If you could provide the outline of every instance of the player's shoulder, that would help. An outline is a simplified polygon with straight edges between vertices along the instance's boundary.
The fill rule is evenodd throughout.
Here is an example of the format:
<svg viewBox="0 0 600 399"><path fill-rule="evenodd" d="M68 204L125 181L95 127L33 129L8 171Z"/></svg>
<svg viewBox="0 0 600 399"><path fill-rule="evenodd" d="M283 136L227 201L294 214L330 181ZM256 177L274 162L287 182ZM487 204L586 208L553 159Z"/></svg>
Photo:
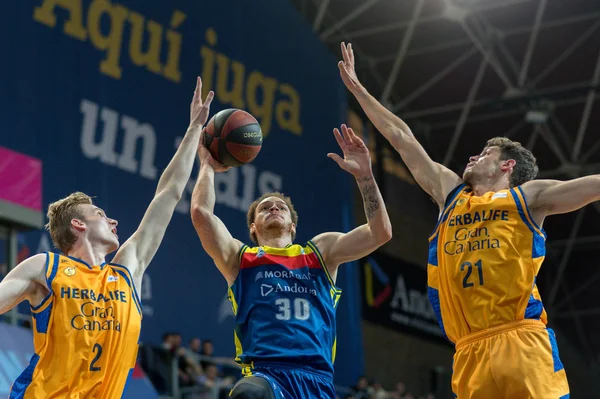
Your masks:
<svg viewBox="0 0 600 399"><path fill-rule="evenodd" d="M450 190L449 190L444 199L443 203L439 204L442 207L447 207L457 198L462 195L472 195L472 190L470 186L463 182L461 182L455 186Z"/></svg>
<svg viewBox="0 0 600 399"><path fill-rule="evenodd" d="M17 265L13 272L17 275L30 280L41 282L45 281L46 271L49 257L51 253L39 253L28 258L23 261Z"/></svg>
<svg viewBox="0 0 600 399"><path fill-rule="evenodd" d="M51 254L54 255L60 255L50 252L42 252L29 257L23 262L26 262L38 264L45 264L48 258Z"/></svg>
<svg viewBox="0 0 600 399"><path fill-rule="evenodd" d="M22 267L31 270L45 270L51 256L57 256L59 255L49 252L45 252L43 253L39 253L32 256L26 259L19 264L18 267Z"/></svg>
<svg viewBox="0 0 600 399"><path fill-rule="evenodd" d="M340 237L345 233L339 232L324 232L314 237L305 244L308 246L315 246L321 251L325 250L332 244Z"/></svg>
<svg viewBox="0 0 600 399"><path fill-rule="evenodd" d="M521 190L526 199L530 202L534 201L540 193L544 190L557 184L559 181L555 180L545 179L536 179L524 183L516 188Z"/></svg>

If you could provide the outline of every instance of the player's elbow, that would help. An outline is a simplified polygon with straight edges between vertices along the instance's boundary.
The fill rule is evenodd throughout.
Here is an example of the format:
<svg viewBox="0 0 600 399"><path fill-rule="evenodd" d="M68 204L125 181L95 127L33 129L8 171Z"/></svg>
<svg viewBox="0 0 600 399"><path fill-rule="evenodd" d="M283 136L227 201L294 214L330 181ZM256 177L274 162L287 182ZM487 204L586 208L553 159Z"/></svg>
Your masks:
<svg viewBox="0 0 600 399"><path fill-rule="evenodd" d="M165 201L177 203L182 199L183 193L183 188L179 187L175 184L171 184L164 187L157 193L156 192L155 199L160 199L161 202L165 203Z"/></svg>
<svg viewBox="0 0 600 399"><path fill-rule="evenodd" d="M375 230L374 232L374 236L376 243L378 247L383 245L390 241L392 237L392 229L391 224L388 223L380 228Z"/></svg>
<svg viewBox="0 0 600 399"><path fill-rule="evenodd" d="M380 241L381 241L380 245L382 245L388 242L392 239L393 234L392 230L391 225L387 225L383 230L381 234Z"/></svg>
<svg viewBox="0 0 600 399"><path fill-rule="evenodd" d="M201 206L197 205L192 205L190 208L190 212L192 220L194 224L199 223L206 219L206 213L202 208Z"/></svg>
<svg viewBox="0 0 600 399"><path fill-rule="evenodd" d="M192 221L195 226L200 226L204 224L209 220L213 213L199 205L192 205L190 210Z"/></svg>

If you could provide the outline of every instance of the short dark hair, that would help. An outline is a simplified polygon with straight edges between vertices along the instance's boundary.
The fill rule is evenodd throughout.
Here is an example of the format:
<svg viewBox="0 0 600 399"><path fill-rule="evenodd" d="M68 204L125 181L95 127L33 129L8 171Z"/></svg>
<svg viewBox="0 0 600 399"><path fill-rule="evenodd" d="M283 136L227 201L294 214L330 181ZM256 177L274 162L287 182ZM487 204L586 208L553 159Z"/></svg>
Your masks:
<svg viewBox="0 0 600 399"><path fill-rule="evenodd" d="M291 198L279 192L269 192L262 195L251 204L248 210L247 215L247 225L250 230L251 223L254 223L256 211L257 206L265 199L271 197L275 197L283 200L286 204L289 209L291 217L293 223L297 226L298 222L298 215L292 203ZM257 238L255 234L250 233L250 238L254 243L258 244ZM292 242L295 238L295 233L292 233Z"/></svg>
<svg viewBox="0 0 600 399"><path fill-rule="evenodd" d="M518 186L528 181L535 179L539 171L536 159L531 151L521 145L521 143L513 141L506 137L495 137L487 141L486 147L498 146L501 152L500 160L505 160L514 159L516 162L510 177L510 183L511 187Z"/></svg>

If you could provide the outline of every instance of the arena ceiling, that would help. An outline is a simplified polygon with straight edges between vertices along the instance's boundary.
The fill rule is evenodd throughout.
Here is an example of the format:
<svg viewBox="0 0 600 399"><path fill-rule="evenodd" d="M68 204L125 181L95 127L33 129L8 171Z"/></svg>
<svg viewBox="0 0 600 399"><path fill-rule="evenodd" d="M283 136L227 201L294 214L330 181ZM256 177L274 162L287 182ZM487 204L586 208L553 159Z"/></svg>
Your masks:
<svg viewBox="0 0 600 399"><path fill-rule="evenodd" d="M295 5L322 40L338 58L340 41L352 42L357 60L357 72L364 85L390 109L409 123L420 140L434 159L461 173L470 155L479 153L486 140L494 136L507 136L522 143L532 150L538 159L541 177L563 180L600 172L600 110L597 100L600 75L600 1L593 0L292 0ZM548 236L548 254L538 284L551 319L579 350L590 366L597 370L600 364L600 297L596 291L600 278L600 203L595 203L577 212L548 218L544 226Z"/></svg>

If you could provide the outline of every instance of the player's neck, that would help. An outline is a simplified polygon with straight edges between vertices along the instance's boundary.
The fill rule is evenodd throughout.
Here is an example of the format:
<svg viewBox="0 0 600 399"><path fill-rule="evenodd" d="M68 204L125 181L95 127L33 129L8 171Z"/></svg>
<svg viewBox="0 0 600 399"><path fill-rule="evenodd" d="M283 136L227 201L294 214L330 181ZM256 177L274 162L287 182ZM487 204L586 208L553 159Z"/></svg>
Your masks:
<svg viewBox="0 0 600 399"><path fill-rule="evenodd" d="M481 177L478 181L471 182L470 186L473 190L473 194L478 197L490 192L494 193L498 191L504 190L508 190L510 188L510 184L508 180L508 176L504 174L501 175Z"/></svg>
<svg viewBox="0 0 600 399"><path fill-rule="evenodd" d="M68 256L72 256L85 262L91 266L95 265L99 265L105 262L105 258L107 253L103 247L96 247L86 240L78 240L67 254Z"/></svg>
<svg viewBox="0 0 600 399"><path fill-rule="evenodd" d="M497 192L503 190L509 189L511 187L504 177L499 179L488 178L478 182L471 184L471 187L475 196L481 196L489 192Z"/></svg>
<svg viewBox="0 0 600 399"><path fill-rule="evenodd" d="M266 238L260 237L258 240L260 246L267 246L273 248L284 248L288 245L293 243L292 242L291 237L287 236L283 237L264 237Z"/></svg>

